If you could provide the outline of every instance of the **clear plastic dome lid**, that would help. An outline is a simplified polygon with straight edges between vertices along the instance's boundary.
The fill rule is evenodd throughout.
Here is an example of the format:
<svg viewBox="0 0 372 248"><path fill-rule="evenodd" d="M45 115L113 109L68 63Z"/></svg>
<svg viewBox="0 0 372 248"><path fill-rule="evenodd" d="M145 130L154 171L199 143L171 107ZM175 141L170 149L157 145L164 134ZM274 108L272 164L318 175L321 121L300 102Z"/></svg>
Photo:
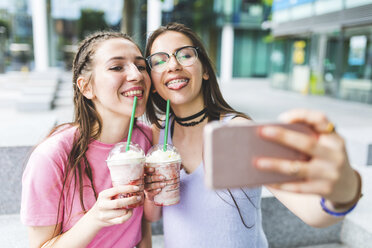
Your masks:
<svg viewBox="0 0 372 248"><path fill-rule="evenodd" d="M145 157L144 151L142 149L139 145L131 142L128 151L126 151L127 142L122 142L118 143L111 149L107 158L107 161L131 160L133 160L144 159Z"/></svg>
<svg viewBox="0 0 372 248"><path fill-rule="evenodd" d="M178 151L174 145L168 144L166 146L166 151L163 150L163 144L157 144L159 145L154 145L148 152L146 156L146 162L149 163L168 162L170 162L181 161L181 157Z"/></svg>

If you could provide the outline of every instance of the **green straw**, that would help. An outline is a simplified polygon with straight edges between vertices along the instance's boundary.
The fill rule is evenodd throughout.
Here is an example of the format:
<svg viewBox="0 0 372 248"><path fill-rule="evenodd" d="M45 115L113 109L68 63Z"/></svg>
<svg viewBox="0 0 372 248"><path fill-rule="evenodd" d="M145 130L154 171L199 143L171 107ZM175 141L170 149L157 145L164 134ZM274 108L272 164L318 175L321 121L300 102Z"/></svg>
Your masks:
<svg viewBox="0 0 372 248"><path fill-rule="evenodd" d="M133 128L134 123L135 115L137 100L137 96L134 96L133 106L132 111L130 122L129 130L128 135L126 149L126 151L129 151L131 139Z"/></svg>
<svg viewBox="0 0 372 248"><path fill-rule="evenodd" d="M168 98L167 102L166 113L166 120L165 131L164 138L163 151L165 152L167 149L168 134L169 122L169 117L170 105L170 101Z"/></svg>

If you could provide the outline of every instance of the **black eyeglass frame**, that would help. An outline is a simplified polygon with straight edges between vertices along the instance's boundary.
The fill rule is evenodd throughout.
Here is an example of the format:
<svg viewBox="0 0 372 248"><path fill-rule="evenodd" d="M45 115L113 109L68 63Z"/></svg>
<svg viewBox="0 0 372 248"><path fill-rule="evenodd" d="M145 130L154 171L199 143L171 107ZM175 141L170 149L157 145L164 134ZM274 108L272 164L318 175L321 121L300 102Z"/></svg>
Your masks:
<svg viewBox="0 0 372 248"><path fill-rule="evenodd" d="M153 70L150 61L151 57L152 57L159 54L163 54L167 56L168 57L167 64L172 56L174 56L176 59L178 63L182 64L177 58L177 53L181 50L185 48L191 48L195 49L196 58L195 61L198 59L199 55L199 47L188 45L189 46L184 46L179 48L173 53L169 54L165 52L159 52L149 55L146 59L147 64L151 70ZM194 61L193 65L195 63Z"/></svg>

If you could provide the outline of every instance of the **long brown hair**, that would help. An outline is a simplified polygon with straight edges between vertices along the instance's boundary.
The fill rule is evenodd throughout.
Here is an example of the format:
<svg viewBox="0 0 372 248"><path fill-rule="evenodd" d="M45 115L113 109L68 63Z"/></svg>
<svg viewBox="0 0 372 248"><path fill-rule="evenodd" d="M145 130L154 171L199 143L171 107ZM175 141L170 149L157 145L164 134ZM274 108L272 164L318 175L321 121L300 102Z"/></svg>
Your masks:
<svg viewBox="0 0 372 248"><path fill-rule="evenodd" d="M223 97L218 84L215 71L211 61L201 40L194 31L183 24L177 23L170 23L165 26L161 26L150 35L146 44L145 55L147 58L151 53L152 45L156 38L167 31L175 31L183 34L192 40L193 46L198 47L198 59L201 61L204 71L208 73L209 77L207 80L203 79L202 84L202 90L204 103L207 110L209 121L214 120L218 120L222 114L232 113L238 116L249 118L249 117L242 113L235 110L227 103ZM156 92L154 93L150 93L146 108L147 117L150 122L155 124L160 128L161 128L159 115L164 114L166 110L166 101ZM151 75L150 70L149 74Z"/></svg>
<svg viewBox="0 0 372 248"><path fill-rule="evenodd" d="M73 71L74 111L74 117L73 122L60 125L54 128L50 133L48 137L71 126L76 127L76 130L71 150L69 153L63 177L63 184L58 206L58 212L57 221L62 206L63 193L71 190L76 191L77 187L79 188L79 194L81 207L85 213L87 210L84 204L83 183L83 177L85 174L88 178L94 195L97 200L97 193L94 186L92 170L89 162L86 156L89 144L100 136L102 129L102 120L93 103L92 100L85 98L77 84L77 80L79 76L89 77L88 84L94 81L93 71L94 63L94 56L97 49L101 43L107 40L117 38L127 39L132 42L140 49L136 43L127 35L123 33L106 31L104 32L97 32L89 36L82 41L74 58L72 70ZM70 188L73 182L74 188ZM151 139L145 135L148 140ZM145 134L141 129L140 131Z"/></svg>
<svg viewBox="0 0 372 248"><path fill-rule="evenodd" d="M215 71L211 61L201 40L195 32L183 24L177 23L170 23L165 26L160 27L149 36L146 46L145 55L147 57L151 55L151 50L153 43L158 36L169 31L175 31L183 34L190 39L195 47L198 47L198 59L200 59L204 72L208 73L209 77L207 80L203 79L202 84L202 91L204 104L207 109L208 121L219 120L221 115L229 114L233 114L237 117L241 117L249 119L251 118L241 112L236 111L227 103L223 97L218 84ZM150 93L146 108L147 117L150 122L154 124L159 128L162 128L161 123L160 115L164 115L166 110L166 101L156 92L150 91ZM247 228L252 228L252 226L247 225L242 214L237 201L230 189L227 189L228 193L231 197L241 219L243 225ZM242 188L242 192L256 209L257 207ZM228 204L220 194L216 190L216 194L224 201ZM149 74L151 75L149 66L148 68ZM171 114L174 114L171 109Z"/></svg>

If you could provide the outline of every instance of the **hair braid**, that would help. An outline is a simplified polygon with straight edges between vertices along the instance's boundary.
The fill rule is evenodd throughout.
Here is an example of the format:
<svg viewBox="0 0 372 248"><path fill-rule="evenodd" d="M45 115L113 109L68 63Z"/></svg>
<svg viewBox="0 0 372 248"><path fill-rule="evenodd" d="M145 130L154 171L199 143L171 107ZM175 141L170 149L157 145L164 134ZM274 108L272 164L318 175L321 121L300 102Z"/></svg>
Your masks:
<svg viewBox="0 0 372 248"><path fill-rule="evenodd" d="M110 39L119 38L126 39L136 44L129 36L123 33L115 32L98 32L89 36L82 41L74 58L72 67L73 75L74 121L68 125L77 127L74 138L71 150L68 156L68 160L65 166L65 172L63 176L63 182L61 194L59 198L57 221L59 217L62 206L61 205L64 193L72 190L73 194L77 188L79 192L80 202L83 211L87 211L84 202L84 188L83 181L85 175L89 180L90 186L96 199L98 197L93 180L93 175L91 167L86 155L89 145L92 139L97 139L101 133L102 127L102 121L92 101L84 96L78 86L77 81L80 76L88 78L87 84L94 82L93 72L94 55L99 45L103 42ZM56 132L62 126L67 124L63 124L54 128L49 135L49 136ZM72 210L72 204L70 208L67 212L66 218L69 218ZM139 50L141 49L136 45Z"/></svg>

